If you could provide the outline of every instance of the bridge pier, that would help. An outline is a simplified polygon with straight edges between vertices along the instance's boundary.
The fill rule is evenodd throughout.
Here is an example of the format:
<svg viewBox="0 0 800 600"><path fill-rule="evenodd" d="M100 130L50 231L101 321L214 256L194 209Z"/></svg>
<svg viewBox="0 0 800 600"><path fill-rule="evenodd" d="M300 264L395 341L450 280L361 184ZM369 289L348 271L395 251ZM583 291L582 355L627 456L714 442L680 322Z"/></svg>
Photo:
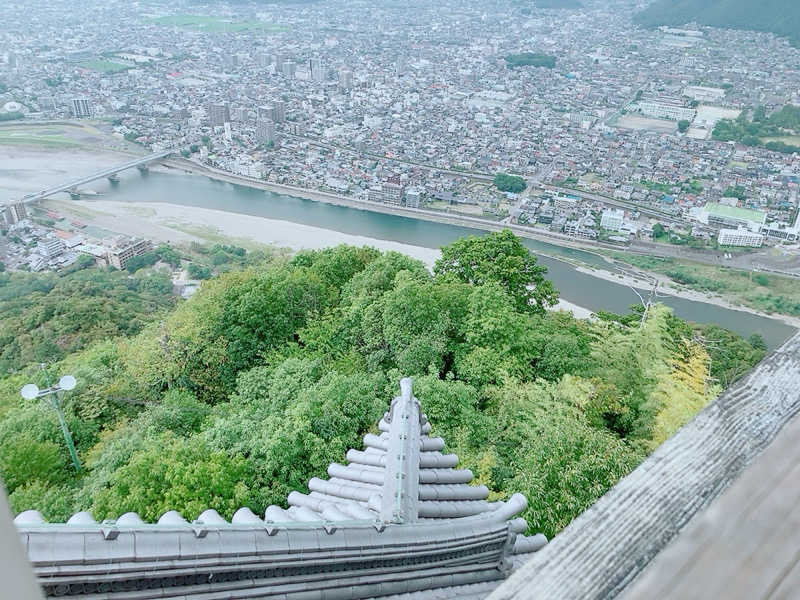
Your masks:
<svg viewBox="0 0 800 600"><path fill-rule="evenodd" d="M78 191L76 187L74 187L67 190L72 200L78 200L82 197L81 196L80 192Z"/></svg>
<svg viewBox="0 0 800 600"><path fill-rule="evenodd" d="M142 175L145 175L149 173L149 165L147 164L142 164L137 166L138 169Z"/></svg>
<svg viewBox="0 0 800 600"><path fill-rule="evenodd" d="M120 180L118 173L114 173L110 175L107 178L112 185L116 185L119 184Z"/></svg>

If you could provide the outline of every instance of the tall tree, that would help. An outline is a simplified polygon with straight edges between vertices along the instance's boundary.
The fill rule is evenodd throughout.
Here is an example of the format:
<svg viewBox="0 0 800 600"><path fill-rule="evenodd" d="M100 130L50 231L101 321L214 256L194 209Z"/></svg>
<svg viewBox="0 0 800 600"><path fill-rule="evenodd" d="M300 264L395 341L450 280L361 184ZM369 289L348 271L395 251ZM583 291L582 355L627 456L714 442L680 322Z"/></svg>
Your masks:
<svg viewBox="0 0 800 600"><path fill-rule="evenodd" d="M544 278L548 268L537 264L537 259L509 229L498 232L493 232L483 237L471 236L460 239L448 246L442 247L442 257L434 265L434 272L438 278L455 280L474 285L481 285L492 282L498 283L512 299L518 310L535 313L544 314L547 308L554 305L558 299L558 293L550 281Z"/></svg>

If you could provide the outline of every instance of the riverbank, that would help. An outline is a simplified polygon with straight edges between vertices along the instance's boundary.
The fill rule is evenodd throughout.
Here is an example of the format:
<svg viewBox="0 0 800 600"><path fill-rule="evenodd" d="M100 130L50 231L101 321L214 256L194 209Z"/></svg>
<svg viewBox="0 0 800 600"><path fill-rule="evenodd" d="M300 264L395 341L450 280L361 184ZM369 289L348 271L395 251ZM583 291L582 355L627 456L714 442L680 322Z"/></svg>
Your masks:
<svg viewBox="0 0 800 600"><path fill-rule="evenodd" d="M518 236L562 247L594 253L596 247L605 247L620 251L620 246L583 243L575 238L558 233L535 229L514 224L465 215L410 207L392 205L356 199L343 195L296 186L276 183L230 173L198 164L190 160L171 158L163 162L163 166L193 175L205 176L211 179L314 201L385 214L400 216L471 228L480 231L497 231L509 228ZM550 256L564 260L555 251ZM601 254L596 255L606 260Z"/></svg>
<svg viewBox="0 0 800 600"><path fill-rule="evenodd" d="M113 185L103 178L90 186L101 196L86 200L88 207L68 201L53 200L57 212L79 211L78 219L91 224L85 231L94 238L110 237L116 232L180 244L195 241L207 243L232 243L249 248L283 246L298 248L291 224L310 227L305 247L322 247L343 243L366 243L388 249L381 241L397 245L393 249L415 255L432 265L430 252L481 229L486 230L480 219L435 213L437 218L397 211L390 207L346 200L327 194L219 173L190 172L173 166L153 166L150 173L143 175L134 170L121 173L119 184ZM593 311L624 313L641 299L612 272L617 268L610 257L599 254L597 248L588 250L580 243L561 244L557 239L535 239L525 236L525 245L538 255L540 264L548 268L548 275L569 305L583 307L582 317ZM692 300L665 294L662 299L679 317L699 323L715 323L746 336L759 332L773 347L783 342L793 331L787 322L773 315L727 308L701 295ZM33 173L48 170L54 157L75 159L68 167L76 175L96 172L98 159L82 149L68 154L56 151L32 152L23 166ZM261 223L260 229L277 231L286 235L257 237L256 241L243 235L244 223ZM183 211L184 217L170 222L155 210L155 205L171 205ZM218 226L224 215L236 215L236 223L223 232ZM201 209L215 211L215 217L198 223L194 219ZM120 201L123 207L99 210L103 201ZM597 271L609 271L608 277L600 278ZM270 226L256 219L271 221ZM493 223L499 229L504 223Z"/></svg>
<svg viewBox="0 0 800 600"><path fill-rule="evenodd" d="M568 236L551 232L540 232L508 223L502 223L464 215L444 214L440 212L423 209L417 209L359 200L336 194L294 186L274 183L236 175L199 165L184 159L171 159L164 164L170 169L177 169L190 174L204 176L215 180L305 199L358 209L467 227L483 231L509 228L519 236L562 247L591 253L613 267L612 258L594 251L599 245L588 246ZM676 286L675 282L663 275L630 267L622 273L589 266L577 260L565 257L557 252L536 251L552 258L568 262L579 272L612 282L643 290L650 290L653 281L658 281L659 293L777 320L796 328L800 328L800 318L777 313L771 314L726 299L721 296ZM618 252L624 254L618 247L608 246Z"/></svg>
<svg viewBox="0 0 800 600"><path fill-rule="evenodd" d="M200 175L215 180L299 198L362 210L459 226L484 231L511 230L518 236L553 246L551 253L537 249L538 253L569 261L558 249L563 248L590 253L606 262L611 262L610 256L618 253L634 257L640 256L687 260L712 267L729 267L747 270L755 268L789 276L796 275L793 270L800 272L799 259L794 262L794 268L784 272L786 265L779 265L773 258L762 252L744 253L722 261L722 252L701 251L688 248L642 241L636 241L629 246L577 238L562 233L511 223L508 219L501 221L455 212L446 212L425 208L413 208L356 199L345 195L296 186L265 181L260 179L234 174L184 158L172 158L163 162L163 166L193 175ZM613 199L577 190L568 190L585 198L607 203L614 204Z"/></svg>
<svg viewBox="0 0 800 600"><path fill-rule="evenodd" d="M654 281L658 283L657 291L659 295L667 295L692 301L701 302L719 307L748 313L754 315L779 320L794 328L800 328L800 318L781 314L771 314L756 310L740 304L733 303L719 296L683 288L677 288L675 282L666 276L655 273L638 271L632 268L625 273L614 272L578 266L577 271L612 282L617 283L638 289L643 296L647 295L652 290Z"/></svg>
<svg viewBox="0 0 800 600"><path fill-rule="evenodd" d="M140 205L108 200L83 200L71 202L50 200L48 204L62 212L72 212L90 226L113 232L136 236L145 236L160 242L176 243L230 241L241 243L254 242L258 244L297 251L305 249L319 249L339 244L362 245L400 252L422 261L430 268L441 255L439 250L362 236L351 235L295 223L210 209L188 207L163 203L151 203ZM562 298L553 309L569 311L577 318L591 318L592 311Z"/></svg>

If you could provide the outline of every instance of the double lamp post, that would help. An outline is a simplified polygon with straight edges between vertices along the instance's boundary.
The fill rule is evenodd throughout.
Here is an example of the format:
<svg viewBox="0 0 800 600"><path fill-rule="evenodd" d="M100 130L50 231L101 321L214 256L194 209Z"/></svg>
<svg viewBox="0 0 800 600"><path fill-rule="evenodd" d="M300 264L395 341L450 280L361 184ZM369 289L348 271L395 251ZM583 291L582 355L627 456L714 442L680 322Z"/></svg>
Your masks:
<svg viewBox="0 0 800 600"><path fill-rule="evenodd" d="M61 403L61 394L65 391L73 390L76 386L76 379L71 375L66 375L61 377L56 385L40 390L36 384L28 384L22 387L21 392L22 397L29 400L46 397L58 416L59 423L67 445L72 461L77 472L81 472L81 467L71 434L65 419Z"/></svg>

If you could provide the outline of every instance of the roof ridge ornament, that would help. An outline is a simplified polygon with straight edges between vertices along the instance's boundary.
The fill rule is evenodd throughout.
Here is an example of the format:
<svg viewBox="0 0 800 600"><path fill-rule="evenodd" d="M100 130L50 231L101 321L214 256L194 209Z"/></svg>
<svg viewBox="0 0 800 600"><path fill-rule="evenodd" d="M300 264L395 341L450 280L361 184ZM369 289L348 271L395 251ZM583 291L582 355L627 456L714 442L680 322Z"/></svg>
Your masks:
<svg viewBox="0 0 800 600"><path fill-rule="evenodd" d="M419 517L419 484L421 421L420 402L413 396L413 378L404 378L400 381L401 395L393 400L390 414L389 429L386 450L386 463L381 501L380 519L385 522L404 523L417 521Z"/></svg>
<svg viewBox="0 0 800 600"><path fill-rule="evenodd" d="M16 523L40 581L49 595L81 594L100 585L110 590L109 598L149 595L215 598L253 596L255 588L284 584L287 567L315 575L285 593L287 600L330 594L351 597L356 585L385 593L496 581L520 560L513 555L537 551L546 540L541 536L524 539L525 519L515 517L528 506L523 495L515 493L507 502L488 502L489 490L484 486L470 486L474 474L467 469L457 469L458 456L443 453L444 439L427 437L431 427L413 393L413 381L409 377L400 382L401 392L379 424L381 435L365 434L363 451L347 451L348 465L331 464L328 469L329 480L311 478L308 493L293 491L287 496L288 510L275 505L267 507L262 518L247 507L239 508L229 522L210 507L190 522L174 509L163 514L156 524L145 524L138 514L129 512L112 521L95 522L89 513L76 513L67 524L45 524L42 514L31 510L17 516ZM267 565L253 571L253 556ZM174 576L177 566L190 578Z"/></svg>

